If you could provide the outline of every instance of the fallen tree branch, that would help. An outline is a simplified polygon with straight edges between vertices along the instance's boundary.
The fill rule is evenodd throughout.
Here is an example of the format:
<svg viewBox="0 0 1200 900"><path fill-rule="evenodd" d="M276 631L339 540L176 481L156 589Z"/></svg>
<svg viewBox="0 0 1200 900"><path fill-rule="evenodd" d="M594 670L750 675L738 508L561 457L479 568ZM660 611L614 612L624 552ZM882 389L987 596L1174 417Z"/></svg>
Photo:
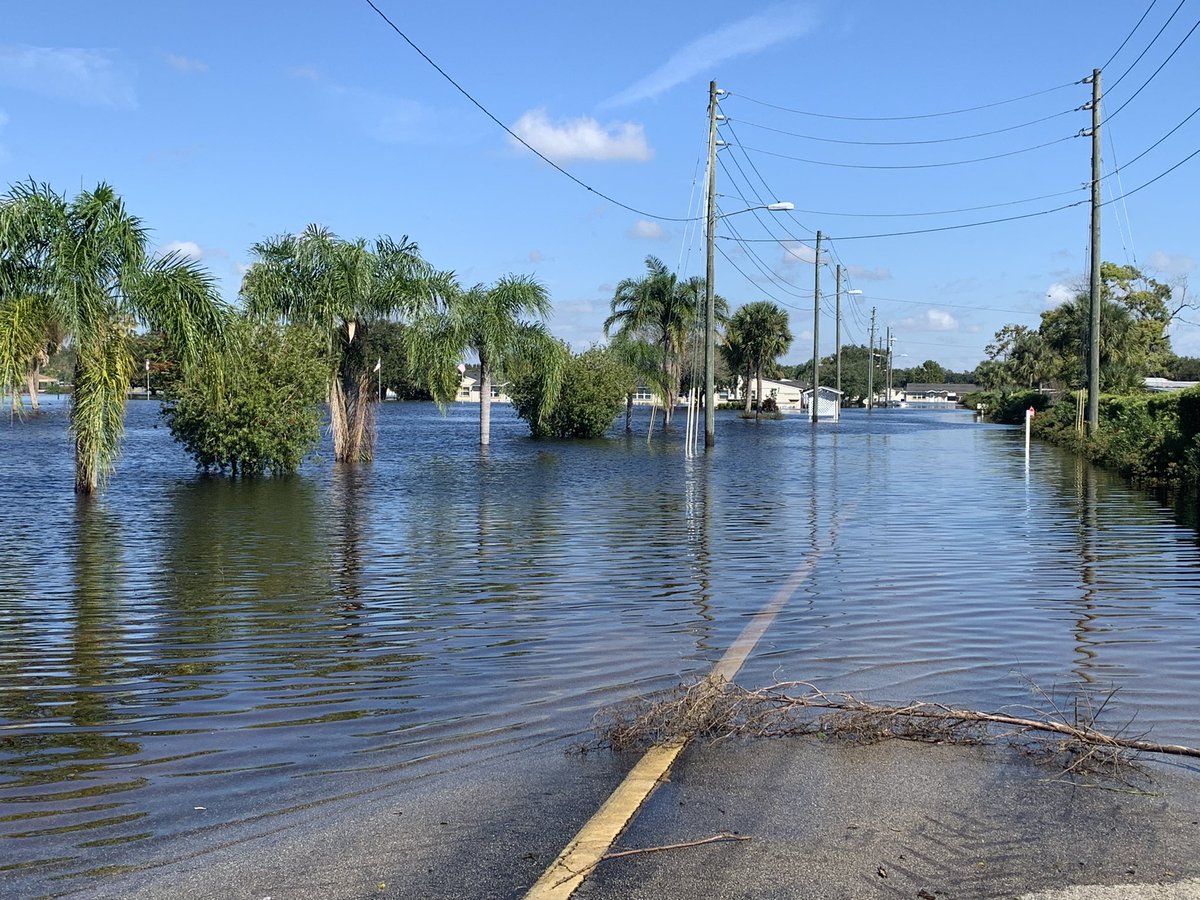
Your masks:
<svg viewBox="0 0 1200 900"><path fill-rule="evenodd" d="M828 693L805 681L782 682L753 691L719 679L706 679L687 686L681 686L656 698L602 710L594 724L598 737L589 747L628 750L671 741L704 737L715 740L741 736L775 736L816 733L858 740L902 739L952 743L980 743L995 736L995 726L1009 726L1008 737L1030 732L1060 735L1068 740L1055 749L1075 756L1067 771L1120 764L1122 753L1150 753L1200 758L1200 748L1164 743L1103 731L1095 726L1096 717L1105 710L1114 692L1108 692L1097 706L1086 696L1083 710L1078 702L1069 715L1044 692L1040 694L1053 710L1046 718L1017 715L1005 711L989 712L925 702L891 705L872 703L847 693Z"/></svg>

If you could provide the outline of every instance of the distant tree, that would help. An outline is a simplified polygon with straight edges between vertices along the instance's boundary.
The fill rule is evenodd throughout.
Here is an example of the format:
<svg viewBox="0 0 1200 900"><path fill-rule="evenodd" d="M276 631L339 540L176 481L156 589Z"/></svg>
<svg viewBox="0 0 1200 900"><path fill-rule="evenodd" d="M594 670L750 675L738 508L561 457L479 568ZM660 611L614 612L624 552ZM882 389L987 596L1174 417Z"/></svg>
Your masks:
<svg viewBox="0 0 1200 900"><path fill-rule="evenodd" d="M372 360L378 361L380 368L376 382L377 388L381 385L385 394L390 391L400 400L431 400L432 396L429 390L413 372L410 343L419 337L418 332L408 324L385 319L373 323L367 331L364 346L365 361L373 366Z"/></svg>
<svg viewBox="0 0 1200 900"><path fill-rule="evenodd" d="M611 340L609 348L623 366L627 376L625 422L625 432L631 432L635 394L639 385L655 385L662 370L660 348L628 331L620 330Z"/></svg>
<svg viewBox="0 0 1200 900"><path fill-rule="evenodd" d="M1172 356L1167 362L1165 377L1173 380L1188 381L1200 381L1200 358Z"/></svg>
<svg viewBox="0 0 1200 900"><path fill-rule="evenodd" d="M134 362L134 367L131 377L130 387L145 389L148 362L149 368L151 393L173 393L183 373L167 335L160 331L147 331L128 337L129 350Z"/></svg>
<svg viewBox="0 0 1200 900"><path fill-rule="evenodd" d="M790 348L792 340L787 311L769 301L758 301L741 306L733 315L729 322L727 340L740 348L740 353L747 361L756 379L756 421L761 419L763 408L763 383L764 373L776 367L778 358Z"/></svg>
<svg viewBox="0 0 1200 900"><path fill-rule="evenodd" d="M281 475L295 473L306 455L315 448L320 437L321 403L326 395L328 369L324 336L305 326L283 326L240 318L230 329L228 350L217 373L193 373L179 383L175 400L163 410L172 435L196 460L198 467L236 476Z"/></svg>
<svg viewBox="0 0 1200 900"><path fill-rule="evenodd" d="M148 251L149 234L139 218L129 213L120 197L105 183L70 200L47 187L30 182L13 186L0 201L0 385L17 390L50 344L70 341L75 352L70 428L75 444L75 492L85 495L96 492L115 464L124 430L125 403L134 365L127 339L139 324L168 334L184 367L196 366L211 348L220 343L228 313L209 274L178 252L153 258Z"/></svg>
<svg viewBox="0 0 1200 900"><path fill-rule="evenodd" d="M903 383L925 383L936 384L945 383L946 371L941 365L932 359L928 359L919 365L908 370ZM893 373L893 381L896 382L895 373Z"/></svg>

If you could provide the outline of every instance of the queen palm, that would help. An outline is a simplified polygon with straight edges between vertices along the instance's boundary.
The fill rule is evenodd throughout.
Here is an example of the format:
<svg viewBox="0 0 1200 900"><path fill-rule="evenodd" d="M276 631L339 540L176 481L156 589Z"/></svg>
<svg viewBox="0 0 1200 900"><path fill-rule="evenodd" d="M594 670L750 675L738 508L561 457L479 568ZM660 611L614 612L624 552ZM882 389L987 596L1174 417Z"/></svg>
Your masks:
<svg viewBox="0 0 1200 900"><path fill-rule="evenodd" d="M730 331L737 336L744 358L748 361L756 377L757 387L756 421L761 420L763 405L763 384L764 370L775 366L778 357L787 352L793 339L790 329L787 312L775 304L768 301L758 301L741 306L730 319Z"/></svg>
<svg viewBox="0 0 1200 900"><path fill-rule="evenodd" d="M681 282L659 259L651 255L645 258L646 274L640 278L626 278L618 284L611 302L611 313L604 323L605 336L609 335L613 328L649 341L659 348L661 364L660 388L665 402L664 419L668 424L680 389L683 357L689 333L701 320L704 304L704 278L694 277ZM717 317L723 320L728 305L722 298L716 297Z"/></svg>
<svg viewBox="0 0 1200 900"><path fill-rule="evenodd" d="M529 276L507 275L490 286L478 284L467 290L452 291L447 309L442 313L427 317L416 324L418 349L413 358L435 399L446 403L459 389L455 366L465 352L472 353L478 361L480 380L480 445L490 444L490 417L493 383L515 365L539 367L546 377L547 396L556 397L564 363L560 344L550 336L543 321L550 314L551 304L545 286Z"/></svg>
<svg viewBox="0 0 1200 900"><path fill-rule="evenodd" d="M221 337L229 311L219 298L211 275L178 252L155 257L148 252L149 234L139 218L130 214L113 188L103 183L69 201L46 186L30 182L14 185L0 201L0 384L16 390L51 340L70 340L77 351L70 423L75 445L75 491L84 495L96 492L112 469L121 443L126 395L134 365L127 339L135 327L144 326L167 333L183 366L194 366Z"/></svg>
<svg viewBox="0 0 1200 900"><path fill-rule="evenodd" d="M346 241L319 225L310 225L301 235L283 235L255 244L251 250L257 257L242 280L241 295L250 314L313 327L325 338L328 372L328 401L336 461L369 461L373 455L375 437L373 363L365 351L367 331L372 324L390 316L414 317L429 311L445 289L444 282L420 256L417 245L403 236L398 242L384 236L369 244L364 240Z"/></svg>

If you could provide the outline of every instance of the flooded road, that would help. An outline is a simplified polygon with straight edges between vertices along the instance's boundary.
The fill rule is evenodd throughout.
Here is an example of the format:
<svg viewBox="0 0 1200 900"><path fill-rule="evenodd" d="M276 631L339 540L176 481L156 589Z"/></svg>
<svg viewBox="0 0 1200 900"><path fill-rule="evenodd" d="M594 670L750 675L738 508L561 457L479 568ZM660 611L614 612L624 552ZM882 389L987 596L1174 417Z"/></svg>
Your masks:
<svg viewBox="0 0 1200 900"><path fill-rule="evenodd" d="M101 500L75 501L64 407L0 427L0 540L7 551L0 586L0 885L8 896L83 890L141 862L163 842L204 828L210 809L227 821L265 816L357 789L375 777L395 784L458 760L559 754L605 705L707 674L751 616L815 553L820 557L738 675L747 687L794 679L889 700L923 699L984 707L1041 704L1046 692L1065 709L1090 690L1118 689L1105 719L1167 741L1200 744L1200 544L1155 500L1051 447L1036 446L1027 469L1019 432L976 423L970 413L905 410L849 411L838 425L792 418L758 425L722 414L714 453L685 460L678 434L633 435L579 443L535 443L506 407L495 408L491 449L482 459L477 445L477 408L388 403L381 410L377 461L354 469L310 462L298 478L241 483L199 477L158 420L158 403L132 402L120 468Z"/></svg>

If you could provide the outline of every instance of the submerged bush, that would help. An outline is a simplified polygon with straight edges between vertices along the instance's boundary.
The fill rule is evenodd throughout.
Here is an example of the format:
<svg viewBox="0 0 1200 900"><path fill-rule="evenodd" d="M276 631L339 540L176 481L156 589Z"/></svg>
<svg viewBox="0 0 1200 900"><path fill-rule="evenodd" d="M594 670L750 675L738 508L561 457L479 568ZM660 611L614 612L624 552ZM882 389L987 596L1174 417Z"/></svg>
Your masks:
<svg viewBox="0 0 1200 900"><path fill-rule="evenodd" d="M622 408L627 391L634 378L626 366L607 348L594 348L569 359L556 395L548 398L547 379L537 370L513 378L508 389L517 414L530 423L531 431L535 438L595 438L605 435ZM538 415L548 406L550 410L548 415Z"/></svg>
<svg viewBox="0 0 1200 900"><path fill-rule="evenodd" d="M328 372L321 341L313 331L297 326L284 327L241 320L231 328L228 348L217 366L184 381L163 411L174 439L182 444L203 470L246 476L292 474L318 443Z"/></svg>

